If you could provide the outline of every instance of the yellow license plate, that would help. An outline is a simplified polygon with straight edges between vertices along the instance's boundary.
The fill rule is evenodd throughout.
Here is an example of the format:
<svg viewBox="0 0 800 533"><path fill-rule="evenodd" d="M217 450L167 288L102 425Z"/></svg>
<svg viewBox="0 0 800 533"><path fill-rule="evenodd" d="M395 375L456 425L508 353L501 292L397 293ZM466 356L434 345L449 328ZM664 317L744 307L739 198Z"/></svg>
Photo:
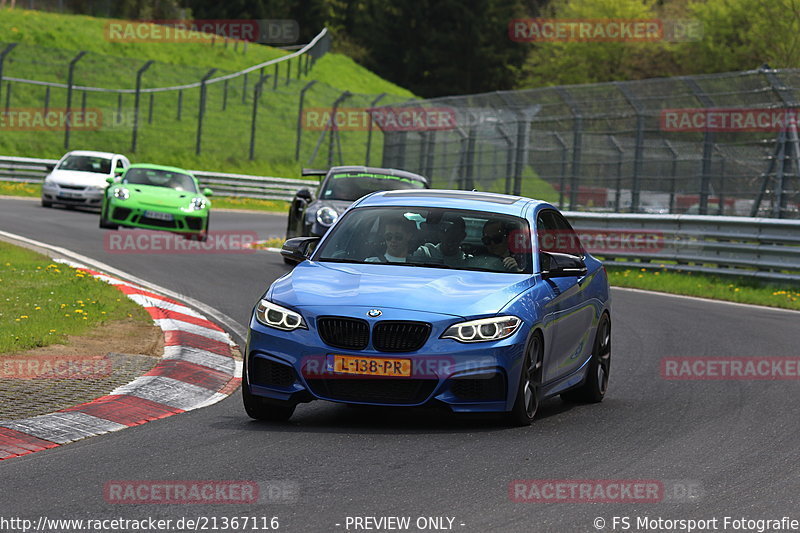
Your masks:
<svg viewBox="0 0 800 533"><path fill-rule="evenodd" d="M411 376L411 359L379 358L370 358L340 355L334 355L334 372L348 374L381 376L404 377Z"/></svg>

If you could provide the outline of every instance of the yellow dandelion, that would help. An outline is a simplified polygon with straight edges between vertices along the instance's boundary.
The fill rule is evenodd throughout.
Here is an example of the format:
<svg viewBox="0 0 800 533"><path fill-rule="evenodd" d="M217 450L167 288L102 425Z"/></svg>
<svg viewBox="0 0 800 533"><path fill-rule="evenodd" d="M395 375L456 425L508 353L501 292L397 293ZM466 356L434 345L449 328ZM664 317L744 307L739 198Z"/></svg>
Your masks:
<svg viewBox="0 0 800 533"><path fill-rule="evenodd" d="M27 315L21 315L20 318L22 319L26 319L30 317Z"/></svg>

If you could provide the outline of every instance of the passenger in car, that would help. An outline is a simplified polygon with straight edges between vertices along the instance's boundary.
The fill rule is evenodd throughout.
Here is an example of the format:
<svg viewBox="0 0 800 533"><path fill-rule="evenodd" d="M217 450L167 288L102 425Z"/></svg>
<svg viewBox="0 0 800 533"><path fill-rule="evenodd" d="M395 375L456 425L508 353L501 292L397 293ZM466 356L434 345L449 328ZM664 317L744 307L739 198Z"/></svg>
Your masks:
<svg viewBox="0 0 800 533"><path fill-rule="evenodd" d="M471 256L466 255L461 248L462 243L466 237L466 228L465 223L462 217L458 216L448 220L442 220L438 226L439 244L429 242L422 245L412 254L412 258L416 261L428 262L438 264L444 264L450 266L464 266Z"/></svg>
<svg viewBox="0 0 800 533"><path fill-rule="evenodd" d="M496 271L523 272L515 257L511 253L508 246L508 241L510 230L502 220L490 219L484 224L482 236L482 241L485 247L484 253L478 254L469 262L469 266Z"/></svg>

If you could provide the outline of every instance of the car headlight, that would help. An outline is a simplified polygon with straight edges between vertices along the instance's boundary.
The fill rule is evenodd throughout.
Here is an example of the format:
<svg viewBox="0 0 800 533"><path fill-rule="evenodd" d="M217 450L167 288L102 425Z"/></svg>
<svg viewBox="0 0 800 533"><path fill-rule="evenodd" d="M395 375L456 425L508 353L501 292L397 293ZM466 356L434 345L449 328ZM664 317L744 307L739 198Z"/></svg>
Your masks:
<svg viewBox="0 0 800 533"><path fill-rule="evenodd" d="M256 317L259 322L267 326L286 331L291 331L297 329L308 329L303 318L300 314L273 303L267 300L261 299L256 309Z"/></svg>
<svg viewBox="0 0 800 533"><path fill-rule="evenodd" d="M104 188L105 187L97 186L88 186L86 189L87 192L99 192L103 190Z"/></svg>
<svg viewBox="0 0 800 533"><path fill-rule="evenodd" d="M518 328L522 321L518 318L514 316L500 316L457 323L452 325L442 334L441 338L453 339L457 341L466 343L492 341L503 339L513 334Z"/></svg>
<svg viewBox="0 0 800 533"><path fill-rule="evenodd" d="M191 199L190 205L190 209L195 210L201 210L207 207L207 203L205 199L200 197L196 197Z"/></svg>
<svg viewBox="0 0 800 533"><path fill-rule="evenodd" d="M323 226L329 227L337 220L338 216L338 212L334 209L328 206L324 206L319 209L316 214L316 219L319 224Z"/></svg>
<svg viewBox="0 0 800 533"><path fill-rule="evenodd" d="M114 197L121 200L125 200L129 198L130 197L130 193L128 189L121 187L119 187L114 189L113 193Z"/></svg>

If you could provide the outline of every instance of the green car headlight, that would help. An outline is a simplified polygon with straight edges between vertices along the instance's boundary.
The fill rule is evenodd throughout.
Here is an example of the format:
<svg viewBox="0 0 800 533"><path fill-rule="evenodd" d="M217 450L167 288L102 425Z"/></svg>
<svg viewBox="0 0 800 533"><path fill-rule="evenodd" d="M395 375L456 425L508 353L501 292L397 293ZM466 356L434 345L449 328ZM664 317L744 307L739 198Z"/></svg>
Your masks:
<svg viewBox="0 0 800 533"><path fill-rule="evenodd" d="M457 323L452 325L442 334L441 338L451 339L465 343L481 342L501 340L510 336L517 330L522 321L518 317L512 316L500 316Z"/></svg>
<svg viewBox="0 0 800 533"><path fill-rule="evenodd" d="M205 199L200 197L196 197L191 199L190 205L190 209L195 210L201 210L207 208L207 203Z"/></svg>
<svg viewBox="0 0 800 533"><path fill-rule="evenodd" d="M291 331L297 329L308 329L303 318L300 314L264 299L262 299L259 303L256 309L256 317L259 322L267 326L286 331Z"/></svg>
<svg viewBox="0 0 800 533"><path fill-rule="evenodd" d="M119 187L114 189L113 194L116 199L122 200L126 200L130 197L130 193L128 189L121 187Z"/></svg>

